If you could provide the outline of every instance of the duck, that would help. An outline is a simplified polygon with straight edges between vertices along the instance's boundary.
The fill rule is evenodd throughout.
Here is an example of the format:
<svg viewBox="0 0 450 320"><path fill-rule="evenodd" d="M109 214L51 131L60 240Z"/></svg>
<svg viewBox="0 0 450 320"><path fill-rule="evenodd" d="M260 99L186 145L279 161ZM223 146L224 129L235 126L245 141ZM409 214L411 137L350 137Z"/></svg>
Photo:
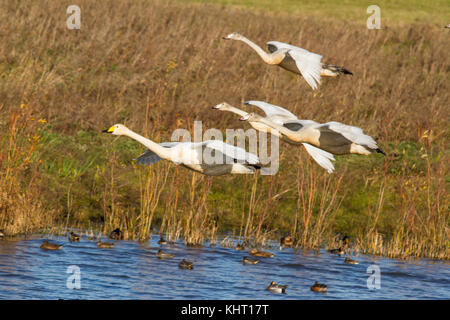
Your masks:
<svg viewBox="0 0 450 320"><path fill-rule="evenodd" d="M273 280L268 287L267 286L266 290L276 293L281 293L285 294L286 292L287 285L284 285L276 284Z"/></svg>
<svg viewBox="0 0 450 320"><path fill-rule="evenodd" d="M327 285L323 284L320 284L316 281L312 287L311 285L311 291L318 292L326 292L327 290Z"/></svg>
<svg viewBox="0 0 450 320"><path fill-rule="evenodd" d="M156 256L160 259L168 259L173 258L173 255L162 251L162 249L159 249L157 253L156 252Z"/></svg>
<svg viewBox="0 0 450 320"><path fill-rule="evenodd" d="M97 247L100 248L112 248L114 247L114 243L106 242L98 241L97 243Z"/></svg>
<svg viewBox="0 0 450 320"><path fill-rule="evenodd" d="M183 269L187 269L192 270L193 268L193 262L188 261L184 259L178 264L179 268Z"/></svg>
<svg viewBox="0 0 450 320"><path fill-rule="evenodd" d="M339 248L335 249L326 250L330 253L342 255L346 253L344 252L348 249L349 245L349 237L346 235L345 234L341 240L340 239L341 245Z"/></svg>
<svg viewBox="0 0 450 320"><path fill-rule="evenodd" d="M347 257L346 257L344 261L344 263L351 264L359 264L359 262L355 260L351 259Z"/></svg>
<svg viewBox="0 0 450 320"><path fill-rule="evenodd" d="M265 257L273 257L274 255L273 253L262 251L260 251L256 248L252 248L254 249L251 249L249 253L254 256Z"/></svg>
<svg viewBox="0 0 450 320"><path fill-rule="evenodd" d="M109 236L110 239L118 240L122 240L123 238L123 232L118 228L117 228L111 232Z"/></svg>
<svg viewBox="0 0 450 320"><path fill-rule="evenodd" d="M167 242L161 234L160 239L157 243L161 245L162 244L167 244Z"/></svg>
<svg viewBox="0 0 450 320"><path fill-rule="evenodd" d="M293 241L291 237L289 236L285 236L280 239L280 245L283 247L291 247L293 245Z"/></svg>
<svg viewBox="0 0 450 320"><path fill-rule="evenodd" d="M235 250L240 250L238 251L245 250L245 246L242 244L237 244L235 248Z"/></svg>
<svg viewBox="0 0 450 320"><path fill-rule="evenodd" d="M41 249L50 250L58 250L64 245L60 245L53 243L51 243L47 240L43 242L40 247Z"/></svg>
<svg viewBox="0 0 450 320"><path fill-rule="evenodd" d="M68 235L69 241L72 242L78 242L80 238L80 236L79 235L74 233L75 232L70 232Z"/></svg>
<svg viewBox="0 0 450 320"><path fill-rule="evenodd" d="M244 256L243 259L243 263L244 265L249 264L255 264L259 263L259 260L257 259L251 259L246 256Z"/></svg>
<svg viewBox="0 0 450 320"><path fill-rule="evenodd" d="M345 254L345 252L343 248L342 247L338 247L340 248L327 250L329 253L341 255Z"/></svg>

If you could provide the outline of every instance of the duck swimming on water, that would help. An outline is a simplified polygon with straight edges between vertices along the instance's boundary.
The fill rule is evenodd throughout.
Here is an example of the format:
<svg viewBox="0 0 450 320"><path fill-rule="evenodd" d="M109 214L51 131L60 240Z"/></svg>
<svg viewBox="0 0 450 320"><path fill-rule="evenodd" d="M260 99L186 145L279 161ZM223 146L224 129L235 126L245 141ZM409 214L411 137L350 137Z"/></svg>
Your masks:
<svg viewBox="0 0 450 320"><path fill-rule="evenodd" d="M285 294L286 292L287 285L284 285L276 284L273 280L268 287L267 286L266 290L276 293L281 293Z"/></svg>
<svg viewBox="0 0 450 320"><path fill-rule="evenodd" d="M106 242L98 241L97 243L97 247L100 248L112 248L114 247L114 243Z"/></svg>
<svg viewBox="0 0 450 320"><path fill-rule="evenodd" d="M183 269L187 269L192 270L193 268L193 262L188 261L184 259L179 263L179 268Z"/></svg>
<svg viewBox="0 0 450 320"><path fill-rule="evenodd" d="M72 242L78 242L80 238L80 236L71 231L68 235L69 241Z"/></svg>
<svg viewBox="0 0 450 320"><path fill-rule="evenodd" d="M341 255L345 254L345 252L343 248L342 247L338 247L340 248L327 250L329 253Z"/></svg>
<svg viewBox="0 0 450 320"><path fill-rule="evenodd" d="M249 252L251 255L261 257L274 257L274 254L269 252L261 251L260 251L256 248L254 248L249 251Z"/></svg>
<svg viewBox="0 0 450 320"><path fill-rule="evenodd" d="M291 247L293 245L293 241L291 237L289 236L285 236L287 237L282 237L280 241L280 245L283 247Z"/></svg>
<svg viewBox="0 0 450 320"><path fill-rule="evenodd" d="M340 241L341 242L341 246L339 248L335 249L326 250L330 253L342 255L346 253L344 252L348 249L349 245L349 238L346 234Z"/></svg>
<svg viewBox="0 0 450 320"><path fill-rule="evenodd" d="M160 259L168 259L173 258L173 255L165 252L164 253L162 249L159 249L157 253L156 252L156 256Z"/></svg>
<svg viewBox="0 0 450 320"><path fill-rule="evenodd" d="M344 261L344 263L351 264L359 264L359 262L355 260L351 259L347 257L346 257Z"/></svg>
<svg viewBox="0 0 450 320"><path fill-rule="evenodd" d="M40 248L46 250L56 250L60 249L63 245L59 245L54 243L50 243L50 242L46 240L41 244Z"/></svg>
<svg viewBox="0 0 450 320"><path fill-rule="evenodd" d="M109 236L110 239L118 240L122 240L123 238L123 232L118 228L117 228L111 232Z"/></svg>
<svg viewBox="0 0 450 320"><path fill-rule="evenodd" d="M251 259L245 256L243 258L243 262L244 266L246 264L255 264L259 263L259 260L257 259Z"/></svg>
<svg viewBox="0 0 450 320"><path fill-rule="evenodd" d="M157 243L161 245L162 244L167 244L167 242L161 234L160 239Z"/></svg>
<svg viewBox="0 0 450 320"><path fill-rule="evenodd" d="M311 291L318 292L326 292L327 290L327 286L324 284L320 284L316 281L314 285L312 286L311 287Z"/></svg>

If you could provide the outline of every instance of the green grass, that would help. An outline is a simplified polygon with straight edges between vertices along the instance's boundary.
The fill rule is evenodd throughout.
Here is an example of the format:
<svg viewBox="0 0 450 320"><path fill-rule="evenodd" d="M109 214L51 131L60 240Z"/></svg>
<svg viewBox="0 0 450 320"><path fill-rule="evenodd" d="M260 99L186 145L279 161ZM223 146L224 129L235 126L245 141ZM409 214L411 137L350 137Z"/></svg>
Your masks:
<svg viewBox="0 0 450 320"><path fill-rule="evenodd" d="M430 1L410 0L401 0L397 1L381 0L374 1L370 0L346 0L342 1L336 0L333 1L321 0L221 0L187 0L191 2L202 3L211 3L221 5L240 7L275 12L284 12L309 15L317 15L323 17L336 18L344 20L349 20L355 23L360 23L365 24L369 16L366 12L368 6L373 5L379 5L381 12L381 21L382 27L385 26L383 22L390 24L396 24L418 22L431 23L441 27L449 23L450 15L450 4L448 0ZM185 0L176 0L185 2Z"/></svg>
<svg viewBox="0 0 450 320"><path fill-rule="evenodd" d="M129 210L138 212L139 194L139 177L138 170L133 161L144 149L136 142L122 137L118 138L92 131L80 131L73 136L53 132L49 126L41 132L42 144L39 156L42 161L40 170L45 178L46 192L42 193L53 197L47 201L57 204L61 211L67 213L68 209L68 197L75 199L70 210L75 212L74 217L79 223L97 222L102 219L105 199L108 195L104 188L109 183L111 166L114 166L114 177L118 201L123 198L123 203L130 202L136 205L126 205ZM380 180L373 184L367 184L363 175L357 175L345 188L345 197L334 222L334 231L351 234L355 233L367 224L368 218L367 208L376 204L380 185ZM239 226L242 210L248 210L245 204L248 200L243 189L236 189L237 185L250 187L251 179L243 176L229 176L215 179L208 199L209 206L220 221L223 232ZM390 167L388 185L395 185L395 181L399 175L403 174L402 168L408 167L412 174L423 175L425 169L420 144L405 141L395 146L399 156ZM296 187L293 185L290 191L283 195L282 199L276 203L276 214L284 218L274 220L274 226L281 231L289 231L295 214L297 200ZM357 156L337 157L336 167L347 167L350 172L357 166L360 172L381 168L384 158L380 155L375 155L363 161ZM394 187L385 194L385 200L388 205L397 201ZM380 221L381 231L394 222L389 215L384 215ZM286 166L280 169L285 175L294 176L296 168ZM154 218L158 220L158 214L162 214L162 207ZM264 195L267 190L260 190ZM59 154L66 154L61 158ZM408 164L404 165L405 160Z"/></svg>

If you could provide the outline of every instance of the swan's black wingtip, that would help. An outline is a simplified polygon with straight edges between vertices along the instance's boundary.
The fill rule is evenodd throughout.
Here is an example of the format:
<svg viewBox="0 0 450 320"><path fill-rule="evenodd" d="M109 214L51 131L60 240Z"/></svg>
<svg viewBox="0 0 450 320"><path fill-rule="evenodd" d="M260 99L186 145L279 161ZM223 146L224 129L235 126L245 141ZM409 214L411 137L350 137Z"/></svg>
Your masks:
<svg viewBox="0 0 450 320"><path fill-rule="evenodd" d="M379 148L375 150L377 151L376 152L383 154L385 157L386 155L386 153L382 150Z"/></svg>
<svg viewBox="0 0 450 320"><path fill-rule="evenodd" d="M350 71L346 69L342 69L344 70L342 71L344 75L345 74L352 75L353 77L353 73Z"/></svg>

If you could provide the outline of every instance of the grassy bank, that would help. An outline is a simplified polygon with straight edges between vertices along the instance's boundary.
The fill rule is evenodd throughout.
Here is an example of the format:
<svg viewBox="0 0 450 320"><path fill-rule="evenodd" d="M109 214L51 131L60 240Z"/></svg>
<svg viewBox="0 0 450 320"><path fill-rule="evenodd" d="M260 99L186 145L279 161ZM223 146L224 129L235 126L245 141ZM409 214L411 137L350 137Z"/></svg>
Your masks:
<svg viewBox="0 0 450 320"><path fill-rule="evenodd" d="M448 157L449 83L448 32L432 23L412 23L382 30L368 30L357 20L299 12L274 11L262 6L256 11L247 8L209 4L150 1L81 1L82 30L68 30L65 25L67 5L47 2L38 5L31 1L3 1L1 32L4 42L0 49L0 173L1 179L0 228L11 234L29 232L54 224L71 226L102 222L105 233L119 226L128 231L129 237L146 238L154 227L193 244L214 237L216 233L231 230L259 243L290 233L304 247L331 245L336 234L349 234L359 251L398 257L421 256L449 259L449 174ZM99 134L102 129L120 122L156 141L168 141L176 128L192 129L194 120L203 120L203 128L238 128L243 126L234 115L211 110L211 106L223 101L236 105L249 99L263 100L286 107L303 118L324 122L333 120L361 127L376 139L388 155L354 156L337 157L336 172L330 176L309 159L301 149L282 144L280 170L276 176L249 176L203 177L169 163L161 162L149 168L136 167L132 161L144 149L134 141ZM264 65L256 54L241 43L222 41L220 37L237 30L262 45L269 40L289 42L322 54L325 62L343 65L355 73L353 77L324 80L319 91L313 93L303 81L280 69Z"/></svg>
<svg viewBox="0 0 450 320"><path fill-rule="evenodd" d="M241 8L245 10L257 10L262 12L291 13L298 15L303 15L314 16L325 20L330 19L348 20L353 23L365 25L369 15L366 11L370 5L376 5L380 7L382 23L383 27L396 25L397 26L417 22L425 23L442 27L448 24L450 9L447 1L443 0L431 1L422 1L416 0L412 1L404 0L396 1L382 0L378 1L360 0L333 1L325 0L316 1L312 0L284 0L280 1L266 0L188 0L189 2L205 4L206 3L222 5L227 7L232 6L236 8ZM178 2L187 2L182 0L178 0Z"/></svg>

